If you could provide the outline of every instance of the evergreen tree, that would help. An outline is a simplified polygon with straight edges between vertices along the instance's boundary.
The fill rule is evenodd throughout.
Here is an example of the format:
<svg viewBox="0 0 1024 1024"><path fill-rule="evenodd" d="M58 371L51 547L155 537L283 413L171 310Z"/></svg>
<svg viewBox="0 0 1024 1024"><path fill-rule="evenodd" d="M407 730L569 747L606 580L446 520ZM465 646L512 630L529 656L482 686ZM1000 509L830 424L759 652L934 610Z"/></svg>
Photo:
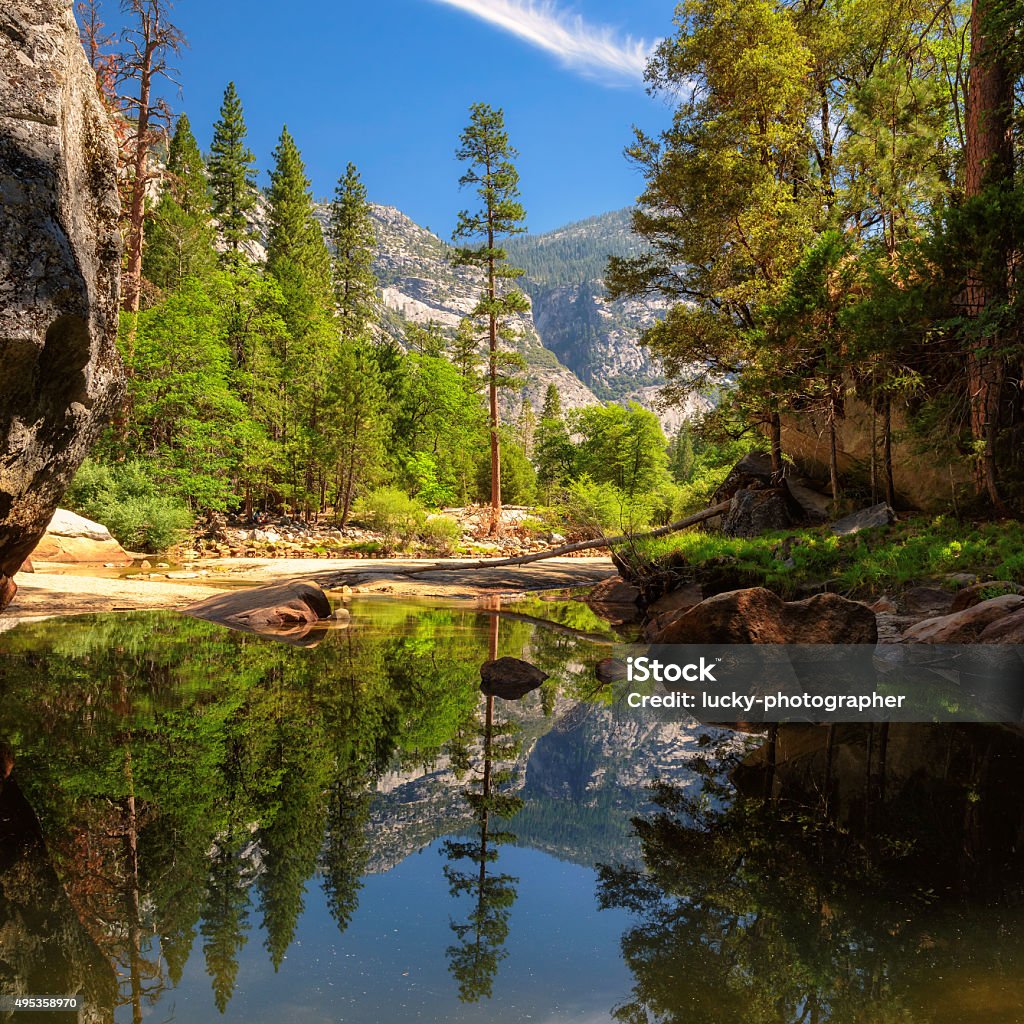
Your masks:
<svg viewBox="0 0 1024 1024"><path fill-rule="evenodd" d="M678 429L669 447L668 460L668 469L674 481L679 485L688 482L693 474L694 464L694 451L689 426L683 422Z"/></svg>
<svg viewBox="0 0 1024 1024"><path fill-rule="evenodd" d="M147 235L147 243L143 255L143 269L147 279L161 289L177 289L187 277L201 276L213 269L215 262L214 233L210 225L211 215L210 195L204 162L186 114L181 114L170 143L164 187Z"/></svg>
<svg viewBox="0 0 1024 1024"><path fill-rule="evenodd" d="M546 389L544 402L541 415L542 420L562 421L564 419L560 393L556 384L552 381Z"/></svg>
<svg viewBox="0 0 1024 1024"><path fill-rule="evenodd" d="M218 223L222 239L233 253L239 254L243 243L251 237L247 215L256 205L254 156L245 144L247 131L244 120L242 106L233 82L229 82L224 94L219 119L214 126L209 165L210 186L213 197L213 214Z"/></svg>
<svg viewBox="0 0 1024 1024"><path fill-rule="evenodd" d="M353 338L361 335L372 318L377 281L372 268L376 242L366 190L354 164L348 163L345 174L339 179L331 206L328 234L333 250L334 288L344 337Z"/></svg>
<svg viewBox="0 0 1024 1024"><path fill-rule="evenodd" d="M486 277L483 292L473 312L473 318L486 324L488 359L487 374L490 418L491 488L491 533L499 533L501 524L501 450L498 399L502 361L499 355L499 341L508 337L508 319L529 309L529 302L521 291L501 287L505 283L521 275L522 271L507 265L507 252L497 244L501 238L525 232L525 212L519 201L519 175L512 161L517 154L509 142L502 112L482 103L470 107L470 122L461 136L456 156L469 166L460 179L460 187L472 186L482 205L476 212L460 211L453 239L474 243L458 250L459 262L480 268Z"/></svg>
<svg viewBox="0 0 1024 1024"><path fill-rule="evenodd" d="M553 381L548 386L540 420L535 433L534 459L537 470L537 478L542 490L545 502L551 500L553 489L566 483L574 472L575 450L562 410L561 397L556 385Z"/></svg>

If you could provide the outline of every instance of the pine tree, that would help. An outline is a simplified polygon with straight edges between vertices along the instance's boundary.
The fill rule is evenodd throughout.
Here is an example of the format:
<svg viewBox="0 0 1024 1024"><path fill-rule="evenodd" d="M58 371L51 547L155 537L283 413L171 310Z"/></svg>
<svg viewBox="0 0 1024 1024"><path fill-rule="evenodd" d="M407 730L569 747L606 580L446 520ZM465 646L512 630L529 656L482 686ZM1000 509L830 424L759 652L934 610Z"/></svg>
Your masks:
<svg viewBox="0 0 1024 1024"><path fill-rule="evenodd" d="M333 249L333 263L335 295L341 321L343 338L352 339L362 334L371 319L377 282L372 266L376 243L366 190L354 164L348 163L345 174L339 179L331 206L328 236Z"/></svg>
<svg viewBox="0 0 1024 1024"><path fill-rule="evenodd" d="M247 214L254 208L256 202L254 156L245 144L246 130L241 103L233 82L229 82L224 94L219 119L214 126L209 165L210 185L213 196L213 213L218 223L222 239L233 253L238 254L243 244L250 236Z"/></svg>
<svg viewBox="0 0 1024 1024"><path fill-rule="evenodd" d="M541 416L542 420L550 420L559 421L563 420L563 412L560 393L555 382L550 382L545 393L545 398Z"/></svg>
<svg viewBox="0 0 1024 1024"><path fill-rule="evenodd" d="M215 261L214 234L210 226L211 213L210 196L203 159L186 115L181 114L170 143L165 184L148 233L143 265L145 277L159 288L177 289L186 278L201 275L213 268Z"/></svg>
<svg viewBox="0 0 1024 1024"><path fill-rule="evenodd" d="M669 447L669 462L668 469L674 481L679 485L688 482L693 474L694 464L694 450L689 428L687 424L683 422L680 426Z"/></svg>
<svg viewBox="0 0 1024 1024"><path fill-rule="evenodd" d="M329 302L329 256L320 227L315 215L315 205L301 156L294 139L285 126L274 154L275 165L270 175L271 183L269 194L269 236L267 250L267 269L287 289L286 280L290 273L299 273L307 290L313 293L311 297L322 303Z"/></svg>
<svg viewBox="0 0 1024 1024"><path fill-rule="evenodd" d="M499 354L499 340L508 337L508 320L513 314L528 312L529 302L520 290L502 288L502 284L521 275L522 271L507 265L507 252L497 244L500 238L525 232L525 212L519 201L518 173L512 161L517 154L509 142L501 109L495 110L486 104L474 104L470 109L470 122L462 134L456 156L469 166L460 179L460 187L473 186L482 206L475 212L460 211L453 239L475 243L458 250L458 262L480 268L486 277L483 292L472 314L474 318L486 322L488 345L488 391L490 418L491 478L491 533L499 533L501 524L501 479L500 420L497 395L502 361Z"/></svg>

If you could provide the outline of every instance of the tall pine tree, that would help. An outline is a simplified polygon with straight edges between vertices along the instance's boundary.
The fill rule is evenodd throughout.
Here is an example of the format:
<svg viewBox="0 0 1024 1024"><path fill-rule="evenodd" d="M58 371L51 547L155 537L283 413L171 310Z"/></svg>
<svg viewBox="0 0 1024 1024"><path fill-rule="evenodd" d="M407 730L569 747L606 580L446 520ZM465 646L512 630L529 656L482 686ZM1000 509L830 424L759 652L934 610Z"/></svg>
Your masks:
<svg viewBox="0 0 1024 1024"><path fill-rule="evenodd" d="M498 341L507 336L510 316L529 310L528 301L522 291L502 286L523 273L507 264L507 252L497 244L501 238L525 232L525 212L519 201L518 173L512 161L517 154L509 142L501 109L495 110L486 104L474 104L470 109L470 122L461 135L457 158L469 165L460 179L460 187L473 187L481 203L476 211L460 211L453 239L471 243L458 250L458 262L479 268L484 274L484 289L471 315L486 325L488 352L488 394L490 418L491 480L491 534L499 533L501 526L501 452L498 392L502 362Z"/></svg>
<svg viewBox="0 0 1024 1024"><path fill-rule="evenodd" d="M166 177L162 194L155 211L144 252L143 270L147 279L161 289L177 289L186 278L202 276L214 266L214 235L210 226L211 214L210 192L203 159L186 114L179 117L169 148Z"/></svg>
<svg viewBox="0 0 1024 1024"><path fill-rule="evenodd" d="M339 180L331 206L328 234L333 249L334 289L344 338L352 339L363 333L372 316L373 302L377 283L372 266L376 242L366 191L354 164L348 163L345 173Z"/></svg>
<svg viewBox="0 0 1024 1024"><path fill-rule="evenodd" d="M229 82L224 94L219 119L214 126L209 165L210 185L213 196L213 213L218 224L223 241L234 254L240 253L243 243L251 237L247 214L254 208L256 201L254 156L245 143L247 131L241 103L233 82Z"/></svg>

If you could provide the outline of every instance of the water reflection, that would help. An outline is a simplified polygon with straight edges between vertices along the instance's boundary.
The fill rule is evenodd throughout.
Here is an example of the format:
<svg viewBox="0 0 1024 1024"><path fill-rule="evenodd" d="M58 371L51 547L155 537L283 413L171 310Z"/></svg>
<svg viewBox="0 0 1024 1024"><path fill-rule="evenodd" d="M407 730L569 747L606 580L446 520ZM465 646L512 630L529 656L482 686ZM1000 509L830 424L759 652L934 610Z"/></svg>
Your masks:
<svg viewBox="0 0 1024 1024"><path fill-rule="evenodd" d="M783 726L768 733L756 750L703 761L704 786L697 797L665 782L655 788L656 811L634 821L643 849L643 868L604 866L601 871L601 905L629 909L639 920L622 936L621 951L636 979L632 996L615 1009L615 1019L628 1022L825 1021L1018 1021L1024 1018L1021 912L1022 852L1021 784L1024 767L1019 738L1000 728L910 725L883 727Z"/></svg>
<svg viewBox="0 0 1024 1024"><path fill-rule="evenodd" d="M88 992L88 1021L241 1019L248 1022L344 1016L386 1024L416 1017L457 1021L543 1019L648 1021L883 1022L1024 1020L1020 914L1008 908L1021 891L1021 740L1002 730L917 726L788 727L749 737L609 706L593 678L607 632L575 602L505 611L366 601L353 604L353 625L304 650L164 613L25 625L0 637L0 727L17 757L0 790L0 992ZM529 659L553 678L520 702L486 701L479 693L479 664L504 655Z"/></svg>

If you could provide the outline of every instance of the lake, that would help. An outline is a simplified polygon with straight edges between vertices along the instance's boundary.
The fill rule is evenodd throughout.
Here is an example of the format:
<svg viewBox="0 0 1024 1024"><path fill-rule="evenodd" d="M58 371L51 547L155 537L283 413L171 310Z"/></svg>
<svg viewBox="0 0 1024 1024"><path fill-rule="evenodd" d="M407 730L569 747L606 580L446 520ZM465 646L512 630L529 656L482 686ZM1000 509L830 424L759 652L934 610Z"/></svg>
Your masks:
<svg viewBox="0 0 1024 1024"><path fill-rule="evenodd" d="M580 602L531 599L504 610L357 597L349 623L290 645L168 613L132 613L27 623L0 635L0 734L13 769L0 790L0 994L82 995L82 1021L402 1022L421 1021L556 1022L943 1022L1024 1020L1024 915L1020 912L1023 766L1018 735L998 728L939 725L784 727L767 737L622 707L593 674L616 636ZM516 703L480 695L480 664L504 654L524 658L550 674L542 687ZM0 1020L75 1020L74 1014L0 1013Z"/></svg>

